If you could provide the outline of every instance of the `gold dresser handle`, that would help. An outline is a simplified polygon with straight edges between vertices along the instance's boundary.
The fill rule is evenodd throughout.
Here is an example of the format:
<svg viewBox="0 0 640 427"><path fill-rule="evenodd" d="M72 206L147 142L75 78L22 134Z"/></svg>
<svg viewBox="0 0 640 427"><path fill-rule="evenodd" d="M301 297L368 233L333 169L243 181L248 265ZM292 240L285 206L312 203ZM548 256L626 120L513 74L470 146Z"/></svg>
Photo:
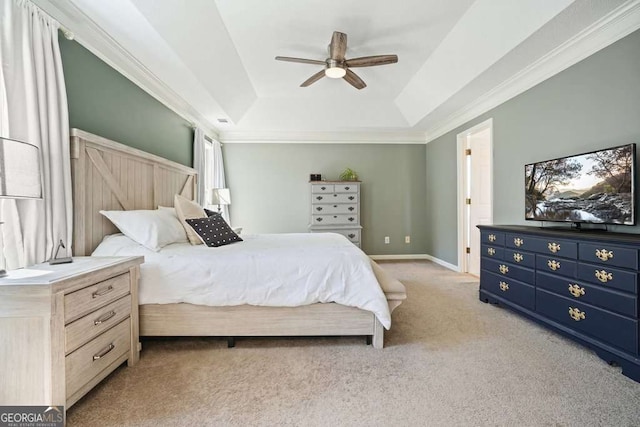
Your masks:
<svg viewBox="0 0 640 427"><path fill-rule="evenodd" d="M488 249L487 247L487 251L490 256L491 256L495 255L496 251L494 248L489 247Z"/></svg>
<svg viewBox="0 0 640 427"><path fill-rule="evenodd" d="M569 314L572 319L576 321L584 320L586 318L586 314L585 312L581 312L578 308L575 308L569 307Z"/></svg>
<svg viewBox="0 0 640 427"><path fill-rule="evenodd" d="M500 265L499 267L499 271L503 274L506 274L509 270L508 266L504 265Z"/></svg>
<svg viewBox="0 0 640 427"><path fill-rule="evenodd" d="M510 289L508 283L501 281L499 282L499 286L501 290L501 291L505 292Z"/></svg>
<svg viewBox="0 0 640 427"><path fill-rule="evenodd" d="M524 244L524 240L520 238L514 238L514 244L518 247L519 247Z"/></svg>
<svg viewBox="0 0 640 427"><path fill-rule="evenodd" d="M491 242L495 242L496 240L496 235L492 234L489 234L488 239Z"/></svg>
<svg viewBox="0 0 640 427"><path fill-rule="evenodd" d="M576 298L578 298L584 295L585 295L585 289L576 284L569 284L568 291Z"/></svg>
<svg viewBox="0 0 640 427"><path fill-rule="evenodd" d="M518 263L522 261L524 258L524 256L522 254L518 253L514 253L513 256L514 261Z"/></svg>
<svg viewBox="0 0 640 427"><path fill-rule="evenodd" d="M94 321L94 325L99 325L105 322L110 319L116 315L116 312L113 310L111 310L100 317Z"/></svg>
<svg viewBox="0 0 640 427"><path fill-rule="evenodd" d="M604 249L597 249L595 252L596 257L603 261L607 261L612 258L614 257L614 255L613 251L611 251Z"/></svg>
<svg viewBox="0 0 640 427"><path fill-rule="evenodd" d="M93 356L93 361L99 360L105 356L115 348L115 344L111 343L101 351Z"/></svg>
<svg viewBox="0 0 640 427"><path fill-rule="evenodd" d="M611 280L613 280L613 274L609 273L604 270L595 270L595 276L600 282L605 283Z"/></svg>
<svg viewBox="0 0 640 427"><path fill-rule="evenodd" d="M555 260L548 260L548 266L551 270L555 271L561 267L560 262L559 262Z"/></svg>
<svg viewBox="0 0 640 427"><path fill-rule="evenodd" d="M549 242L548 245L548 249L553 253L557 253L559 250L560 252L560 244L558 244L554 242L553 243Z"/></svg>

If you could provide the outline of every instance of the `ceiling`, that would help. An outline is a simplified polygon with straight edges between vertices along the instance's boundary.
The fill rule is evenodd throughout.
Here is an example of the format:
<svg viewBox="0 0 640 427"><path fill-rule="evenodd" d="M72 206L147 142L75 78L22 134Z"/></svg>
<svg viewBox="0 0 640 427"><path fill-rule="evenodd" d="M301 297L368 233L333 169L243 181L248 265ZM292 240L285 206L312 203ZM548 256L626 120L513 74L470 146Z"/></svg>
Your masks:
<svg viewBox="0 0 640 427"><path fill-rule="evenodd" d="M425 142L530 87L640 27L640 8L636 0L407 0L391 2L387 0L199 0L33 0L74 35L78 41L178 113L226 141L337 141ZM383 54L398 54L398 64L353 69L368 85L360 92L342 80L325 78L305 89L298 86L322 66L274 61L275 55L324 60L333 30L348 34L347 58Z"/></svg>

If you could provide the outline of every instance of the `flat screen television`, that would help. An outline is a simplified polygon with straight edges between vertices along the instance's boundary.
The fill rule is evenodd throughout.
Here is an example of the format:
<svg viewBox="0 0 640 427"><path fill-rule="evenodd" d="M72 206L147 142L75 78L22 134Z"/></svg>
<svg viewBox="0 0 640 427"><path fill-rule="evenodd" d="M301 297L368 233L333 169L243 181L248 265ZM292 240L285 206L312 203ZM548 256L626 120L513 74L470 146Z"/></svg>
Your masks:
<svg viewBox="0 0 640 427"><path fill-rule="evenodd" d="M525 165L525 216L526 220L572 222L579 226L583 223L635 225L635 195L634 191L635 163L635 143L587 153L533 163Z"/></svg>

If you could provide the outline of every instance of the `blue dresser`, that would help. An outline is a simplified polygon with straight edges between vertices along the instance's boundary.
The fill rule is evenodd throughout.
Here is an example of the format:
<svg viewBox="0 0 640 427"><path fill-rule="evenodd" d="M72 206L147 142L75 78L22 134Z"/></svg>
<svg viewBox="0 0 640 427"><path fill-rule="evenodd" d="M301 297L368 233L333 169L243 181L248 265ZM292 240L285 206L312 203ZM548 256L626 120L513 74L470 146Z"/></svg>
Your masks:
<svg viewBox="0 0 640 427"><path fill-rule="evenodd" d="M520 226L478 226L481 232L481 258L480 301L503 305L592 349L607 362L621 366L623 374L640 382L638 286L640 235Z"/></svg>

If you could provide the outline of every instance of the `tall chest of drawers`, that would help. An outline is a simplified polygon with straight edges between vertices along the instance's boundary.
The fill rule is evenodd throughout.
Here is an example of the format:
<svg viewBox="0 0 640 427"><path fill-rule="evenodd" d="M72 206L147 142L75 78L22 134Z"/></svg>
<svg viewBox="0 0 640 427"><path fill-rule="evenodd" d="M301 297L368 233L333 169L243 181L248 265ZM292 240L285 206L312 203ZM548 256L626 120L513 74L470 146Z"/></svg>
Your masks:
<svg viewBox="0 0 640 427"><path fill-rule="evenodd" d="M361 246L360 201L360 181L323 181L310 183L311 201L311 211L309 228L310 232L332 232L344 235L353 243L359 247Z"/></svg>
<svg viewBox="0 0 640 427"><path fill-rule="evenodd" d="M9 272L9 277L0 280L0 339L0 405L61 405L68 408L126 360L131 367L139 358L138 309L137 291L140 265L144 257L75 257L73 263L57 265L42 264L25 269Z"/></svg>
<svg viewBox="0 0 640 427"><path fill-rule="evenodd" d="M603 360L620 365L625 375L640 382L638 287L640 236L616 233L550 229L520 226L478 226L481 231L482 250L481 261L480 295L481 301L501 304L593 349Z"/></svg>

